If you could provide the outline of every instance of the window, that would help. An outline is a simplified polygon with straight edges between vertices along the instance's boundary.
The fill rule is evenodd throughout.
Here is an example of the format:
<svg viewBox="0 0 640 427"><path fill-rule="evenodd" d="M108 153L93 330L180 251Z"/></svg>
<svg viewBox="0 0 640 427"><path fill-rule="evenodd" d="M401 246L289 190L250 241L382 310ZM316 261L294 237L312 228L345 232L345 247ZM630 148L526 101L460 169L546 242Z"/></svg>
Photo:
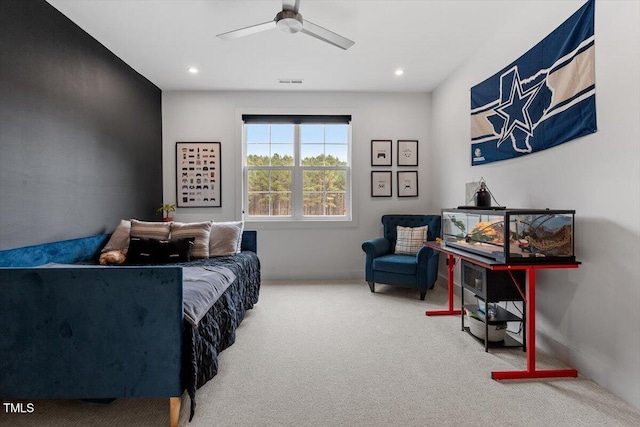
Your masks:
<svg viewBox="0 0 640 427"><path fill-rule="evenodd" d="M247 218L259 219L350 219L351 203L350 178L350 116L250 116L244 115L244 211Z"/></svg>

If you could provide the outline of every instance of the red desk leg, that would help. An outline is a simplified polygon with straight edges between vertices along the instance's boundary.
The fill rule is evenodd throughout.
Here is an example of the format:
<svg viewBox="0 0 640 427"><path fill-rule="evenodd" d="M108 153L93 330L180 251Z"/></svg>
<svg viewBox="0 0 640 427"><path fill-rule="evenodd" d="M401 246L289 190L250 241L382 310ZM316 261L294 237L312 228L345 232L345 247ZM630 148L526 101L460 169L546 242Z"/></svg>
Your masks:
<svg viewBox="0 0 640 427"><path fill-rule="evenodd" d="M493 371L491 375L493 380L520 379L555 378L562 377L577 377L577 370L571 369L536 370L536 349L535 342L536 338L535 329L535 320L536 314L535 310L536 276L536 271L534 267L526 269L527 273L526 302L526 311L527 315L526 322L527 371Z"/></svg>
<svg viewBox="0 0 640 427"><path fill-rule="evenodd" d="M454 304L454 271L455 263L454 256L450 254L447 254L448 272L448 310L442 310L426 311L425 315L429 316L448 315L460 315L462 310L454 310L453 306Z"/></svg>

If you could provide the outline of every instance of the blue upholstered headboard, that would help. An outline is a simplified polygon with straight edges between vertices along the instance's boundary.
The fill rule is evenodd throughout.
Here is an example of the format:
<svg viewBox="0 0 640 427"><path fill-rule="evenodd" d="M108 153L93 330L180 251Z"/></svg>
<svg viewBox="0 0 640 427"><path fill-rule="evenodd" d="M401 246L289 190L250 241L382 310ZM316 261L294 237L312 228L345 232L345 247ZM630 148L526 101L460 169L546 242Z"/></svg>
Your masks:
<svg viewBox="0 0 640 427"><path fill-rule="evenodd" d="M241 248L242 251L249 251L257 253L257 230L244 230L242 235Z"/></svg>
<svg viewBox="0 0 640 427"><path fill-rule="evenodd" d="M110 235L108 234L102 234L93 236L24 247L0 251L0 267L33 267L50 263L70 264L95 260L97 252L103 247Z"/></svg>
<svg viewBox="0 0 640 427"><path fill-rule="evenodd" d="M93 261L97 260L97 256L100 249L106 244L109 234L101 234L93 236L24 247L0 251L0 267L33 267L51 263L70 264ZM242 242L241 246L243 251L249 251L257 253L257 232L254 230L244 230L242 237Z"/></svg>

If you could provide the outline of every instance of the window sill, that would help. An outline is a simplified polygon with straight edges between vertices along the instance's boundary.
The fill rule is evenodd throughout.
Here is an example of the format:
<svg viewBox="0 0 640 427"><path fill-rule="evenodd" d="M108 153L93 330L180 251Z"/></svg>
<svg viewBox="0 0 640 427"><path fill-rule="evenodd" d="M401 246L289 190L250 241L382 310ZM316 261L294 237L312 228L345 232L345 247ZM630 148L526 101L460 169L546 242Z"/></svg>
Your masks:
<svg viewBox="0 0 640 427"><path fill-rule="evenodd" d="M342 219L293 219L287 218L285 219L244 219L245 228L249 228L253 227L261 229L324 229L347 228L357 228L357 221L353 220Z"/></svg>

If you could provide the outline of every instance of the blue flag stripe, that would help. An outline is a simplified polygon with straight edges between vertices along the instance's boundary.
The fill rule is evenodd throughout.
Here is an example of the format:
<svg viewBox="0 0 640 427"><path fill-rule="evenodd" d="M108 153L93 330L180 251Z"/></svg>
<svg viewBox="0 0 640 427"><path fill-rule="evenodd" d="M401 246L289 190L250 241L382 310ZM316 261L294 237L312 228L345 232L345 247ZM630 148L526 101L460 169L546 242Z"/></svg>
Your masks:
<svg viewBox="0 0 640 427"><path fill-rule="evenodd" d="M484 86L484 90L499 90L499 76L507 70L518 64L522 75L532 75L542 69L548 69L560 58L576 50L583 41L588 39L594 35L593 17L594 13L594 0L589 0L585 5L565 21L544 39L522 56L495 74L476 86L476 88ZM472 99L472 110L486 103L474 104ZM493 99L497 99L497 93L487 94ZM554 47L549 50L549 46Z"/></svg>
<svg viewBox="0 0 640 427"><path fill-rule="evenodd" d="M573 102L584 95L595 89L595 85L591 85L591 86L577 93L577 94L570 98L556 105L547 111L547 116L558 109L563 107Z"/></svg>
<svg viewBox="0 0 640 427"><path fill-rule="evenodd" d="M527 79L521 80L525 82L533 80L543 74L552 74L573 61L577 56L595 45L593 38L590 38L584 42L584 44L580 46L573 51L559 59L556 63L552 64L549 68L540 70L534 75ZM488 111L492 109L501 102L497 99L488 103L488 104L479 106L471 110L472 115Z"/></svg>
<svg viewBox="0 0 640 427"><path fill-rule="evenodd" d="M595 41L592 39L590 39L589 42L577 49L574 55L569 58L565 60L561 60L565 58L563 58L555 64L550 68L549 73L550 74L554 72L563 67L569 63L578 55L584 52L588 49L595 45Z"/></svg>

